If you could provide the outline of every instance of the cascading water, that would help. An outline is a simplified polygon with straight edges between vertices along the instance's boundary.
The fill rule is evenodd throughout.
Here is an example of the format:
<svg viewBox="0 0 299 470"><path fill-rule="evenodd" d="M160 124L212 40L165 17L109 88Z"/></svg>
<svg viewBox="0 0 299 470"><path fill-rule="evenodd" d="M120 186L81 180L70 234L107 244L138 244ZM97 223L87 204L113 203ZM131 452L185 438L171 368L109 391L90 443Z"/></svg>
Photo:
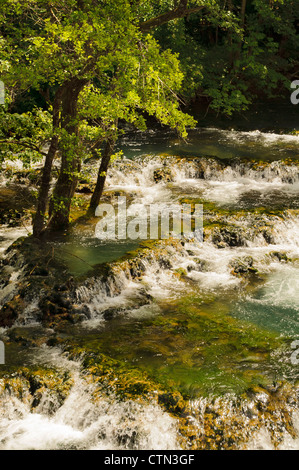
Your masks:
<svg viewBox="0 0 299 470"><path fill-rule="evenodd" d="M0 450L52 450L75 449L79 450L162 449L178 449L175 421L155 404L140 404L133 401L119 403L113 395L102 394L97 397L96 386L87 379L80 375L80 363L68 360L62 356L59 350L51 350L47 348L38 352L36 359L61 368L63 363L63 372L69 372L72 382L68 395L62 405L58 395L45 392L37 407L32 408L33 402L30 392L24 387L22 399L0 388L1 407L0 440Z"/></svg>
<svg viewBox="0 0 299 470"><path fill-rule="evenodd" d="M87 351L97 345L104 355L110 354L114 361L124 361L128 369L136 367L164 387L174 387L184 396L186 411L170 416L163 400L150 399L146 404L133 400L121 400L103 387L100 392L84 369L84 362L62 362L64 355L56 350L56 363L71 375L72 383L63 401L45 391L33 407L37 397L25 387L23 397L4 387L1 393L2 407L0 427L0 449L23 448L48 449L52 448L99 449L256 448L298 448L298 403L296 377L299 367L291 362L292 349L289 344L298 338L299 186L299 168L297 160L254 161L237 158L229 161L211 157L139 156L133 160L123 159L114 163L107 179L107 195L126 195L129 209L156 203L200 203L204 210L204 239L188 238L151 242L124 259L107 259L109 269L104 273L92 264L93 253L102 251L104 257L109 244L97 240L95 245L86 243L84 235L77 238L81 259L88 255L90 274L70 289L67 300L81 315L81 322L62 331L61 343L67 338ZM210 133L221 135L223 140L244 149L249 141L265 151L273 150L283 158L283 146L290 145L295 153L298 148L298 137L256 132L244 133L209 129L205 131L208 142ZM16 325L32 326L38 324L39 298L25 295L23 314ZM19 279L14 272L3 290L10 299ZM35 360L43 365L47 362L38 349L34 353ZM132 248L125 240L123 254ZM49 348L47 354L52 355L53 349Z"/></svg>

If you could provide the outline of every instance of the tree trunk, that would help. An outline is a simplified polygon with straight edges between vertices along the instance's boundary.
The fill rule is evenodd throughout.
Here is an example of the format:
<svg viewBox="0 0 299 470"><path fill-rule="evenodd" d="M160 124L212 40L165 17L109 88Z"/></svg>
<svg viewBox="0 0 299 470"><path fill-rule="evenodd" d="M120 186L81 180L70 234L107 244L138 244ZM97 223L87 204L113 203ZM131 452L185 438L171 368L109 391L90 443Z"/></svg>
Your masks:
<svg viewBox="0 0 299 470"><path fill-rule="evenodd" d="M245 32L246 14L247 0L242 0L241 9L241 18L240 16L241 22L241 27L243 31L244 34ZM240 58L243 44L243 42L244 41L240 40L236 54L236 58L234 59L238 60Z"/></svg>
<svg viewBox="0 0 299 470"><path fill-rule="evenodd" d="M55 156L58 148L59 138L57 131L59 127L60 117L61 91L62 92L60 87L56 93L53 105L53 116L52 120L53 130L53 134L50 146L46 157L42 176L41 185L39 191L36 213L33 222L33 236L37 238L39 237L45 228L45 217L47 209L50 186L52 167Z"/></svg>
<svg viewBox="0 0 299 470"><path fill-rule="evenodd" d="M247 0L242 0L241 11L241 26L244 30L245 24L246 12Z"/></svg>
<svg viewBox="0 0 299 470"><path fill-rule="evenodd" d="M78 131L79 125L77 113L77 106L80 92L87 83L87 80L81 80L76 78L66 83L63 88L62 103L62 108L61 123L62 135L60 143L61 153L61 165L60 172L51 201L49 213L50 217L48 229L56 231L65 229L69 224L69 216L71 203L77 186L78 176L81 166L81 160Z"/></svg>
<svg viewBox="0 0 299 470"><path fill-rule="evenodd" d="M116 139L112 138L109 138L106 143L104 153L101 162L98 174L96 186L91 199L88 212L94 212L99 204L103 191L106 179L107 171L109 166L110 160L114 150Z"/></svg>

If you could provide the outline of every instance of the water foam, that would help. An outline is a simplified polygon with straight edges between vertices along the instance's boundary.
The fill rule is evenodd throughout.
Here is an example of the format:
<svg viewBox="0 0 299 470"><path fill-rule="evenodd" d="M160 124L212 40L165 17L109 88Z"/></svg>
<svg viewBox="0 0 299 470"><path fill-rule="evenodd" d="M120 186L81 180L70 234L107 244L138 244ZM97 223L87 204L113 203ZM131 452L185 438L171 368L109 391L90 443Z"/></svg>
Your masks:
<svg viewBox="0 0 299 470"><path fill-rule="evenodd" d="M87 450L145 450L178 449L176 421L161 409L157 404L148 402L141 403L130 400L120 401L111 393L107 395L98 388L95 384L80 375L80 364L69 360L56 349L44 348L39 357L46 363L55 365L59 362L59 367L72 373L73 385L67 397L62 404L45 391L37 407L33 407L33 401L28 391L23 393L23 400L9 393L2 390L1 399L2 405L0 413L0 450L62 450L66 449Z"/></svg>

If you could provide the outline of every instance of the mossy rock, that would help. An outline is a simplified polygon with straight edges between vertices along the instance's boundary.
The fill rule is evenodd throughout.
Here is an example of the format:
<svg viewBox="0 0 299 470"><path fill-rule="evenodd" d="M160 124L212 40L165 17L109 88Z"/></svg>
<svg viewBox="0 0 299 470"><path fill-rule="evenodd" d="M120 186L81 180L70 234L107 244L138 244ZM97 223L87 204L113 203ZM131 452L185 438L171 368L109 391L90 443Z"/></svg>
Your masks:
<svg viewBox="0 0 299 470"><path fill-rule="evenodd" d="M253 266L254 261L252 257L251 256L248 256L240 258L234 260L231 264L232 272L232 274L239 275L250 275L257 274L258 270Z"/></svg>
<svg viewBox="0 0 299 470"><path fill-rule="evenodd" d="M246 234L244 229L240 227L234 226L226 226L215 230L212 236L212 240L214 244L220 247L226 246L233 247L239 247L244 246L245 242L245 238Z"/></svg>
<svg viewBox="0 0 299 470"><path fill-rule="evenodd" d="M52 401L52 409L54 413L63 403L67 397L73 384L73 380L67 372L62 372L49 368L34 368L30 369L26 367L15 370L11 375L4 373L0 379L0 394L7 392L11 395L16 396L19 400L24 401L29 404L32 410L38 407L44 395L47 394L48 402Z"/></svg>

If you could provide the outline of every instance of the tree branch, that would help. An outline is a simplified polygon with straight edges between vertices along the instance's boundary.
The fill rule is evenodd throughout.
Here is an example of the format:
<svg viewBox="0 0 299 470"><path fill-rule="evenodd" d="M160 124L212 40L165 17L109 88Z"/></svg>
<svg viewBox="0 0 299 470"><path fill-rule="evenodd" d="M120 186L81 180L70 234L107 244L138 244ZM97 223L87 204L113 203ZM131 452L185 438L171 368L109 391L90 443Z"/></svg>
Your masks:
<svg viewBox="0 0 299 470"><path fill-rule="evenodd" d="M157 28L157 27L167 23L172 20L185 17L193 13L196 13L205 8L205 6L200 6L191 8L187 8L188 0L180 0L178 7L173 10L169 11L149 20L144 22L139 25L140 29L143 33L146 33L153 29Z"/></svg>
<svg viewBox="0 0 299 470"><path fill-rule="evenodd" d="M0 140L0 143L3 143L9 145L14 145L24 147L35 151L39 153L44 156L47 156L47 153L41 151L39 147L33 144L22 142L21 142L17 140Z"/></svg>

